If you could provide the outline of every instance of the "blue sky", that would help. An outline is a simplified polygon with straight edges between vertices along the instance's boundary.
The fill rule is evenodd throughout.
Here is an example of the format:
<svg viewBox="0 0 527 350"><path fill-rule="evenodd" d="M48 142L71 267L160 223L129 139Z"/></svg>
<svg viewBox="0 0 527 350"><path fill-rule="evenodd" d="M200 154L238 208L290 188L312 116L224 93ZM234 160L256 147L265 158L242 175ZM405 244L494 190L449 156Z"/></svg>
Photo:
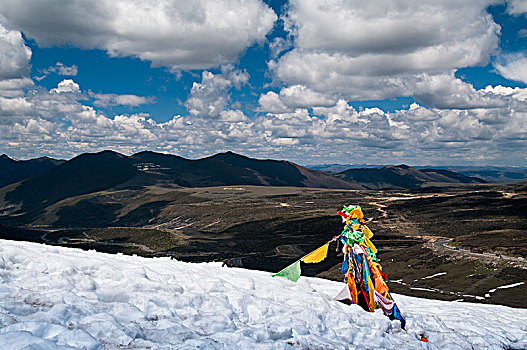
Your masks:
<svg viewBox="0 0 527 350"><path fill-rule="evenodd" d="M253 157L290 160L302 164L343 163L434 165L500 165L527 166L527 3L521 0L499 1L493 0L441 1L379 0L364 2L297 0L286 1L234 0L95 1L75 0L66 5L52 0L0 0L0 152L22 160L44 155L66 159L81 153L111 149L128 155L145 149L197 158L229 150Z"/></svg>

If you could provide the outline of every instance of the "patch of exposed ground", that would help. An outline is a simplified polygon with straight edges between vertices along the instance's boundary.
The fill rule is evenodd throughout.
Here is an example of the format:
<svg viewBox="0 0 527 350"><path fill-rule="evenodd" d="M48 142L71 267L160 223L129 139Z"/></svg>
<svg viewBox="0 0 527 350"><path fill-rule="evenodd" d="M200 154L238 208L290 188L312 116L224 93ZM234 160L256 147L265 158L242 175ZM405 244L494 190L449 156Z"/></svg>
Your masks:
<svg viewBox="0 0 527 350"><path fill-rule="evenodd" d="M384 261L385 269L389 275L390 287L393 292L409 295L446 300L458 300L493 303L519 307L527 307L524 296L527 291L527 283L521 284L515 287L497 290L489 293L493 289L527 281L527 268L521 263L489 258L483 258L469 254L453 255L425 244L411 247L402 251L392 251L379 254L380 258Z"/></svg>

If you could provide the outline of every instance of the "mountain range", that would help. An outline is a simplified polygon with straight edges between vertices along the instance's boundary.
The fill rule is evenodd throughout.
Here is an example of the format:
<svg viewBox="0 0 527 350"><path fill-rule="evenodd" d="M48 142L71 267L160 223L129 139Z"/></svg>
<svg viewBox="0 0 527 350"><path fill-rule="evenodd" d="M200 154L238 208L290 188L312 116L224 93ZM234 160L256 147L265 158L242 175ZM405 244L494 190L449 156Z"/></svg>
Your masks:
<svg viewBox="0 0 527 350"><path fill-rule="evenodd" d="M93 221L99 220L122 204L115 204L114 200L101 199L101 193L108 193L139 192L148 186L187 187L201 187L239 185L308 187L320 188L363 189L364 187L319 171L308 169L286 161L266 160L258 160L228 152L197 160L190 160L178 156L144 151L131 156L127 156L111 151L82 154L47 171L19 182L11 184L0 189L0 216L13 218L19 223L33 223L38 218L45 221L60 210L62 217L67 217L68 208L75 207L76 213L85 212L86 217L93 216ZM141 197L135 197L130 201L137 201Z"/></svg>
<svg viewBox="0 0 527 350"><path fill-rule="evenodd" d="M476 177L491 183L499 182L518 181L522 181L527 180L527 168L523 167L501 166L429 166L413 166L416 170L430 169L432 168L436 170L447 170L461 174L470 177ZM323 171L330 174L336 174L351 169L379 169L384 167L384 165L368 164L322 164L318 165L307 165L308 168L315 170Z"/></svg>
<svg viewBox="0 0 527 350"><path fill-rule="evenodd" d="M69 161L76 165L65 168L59 172L68 181L68 172L77 167L83 168L87 163L94 162L93 166L96 170L99 165L104 163L105 153L112 153L124 162L116 161L113 165L126 163L126 167L109 175L119 182L121 172L130 167L136 168L128 171L130 177L148 183L166 182L185 187L201 187L219 185L249 185L369 189L413 189L433 185L478 183L485 182L522 181L527 179L527 169L510 167L475 167L471 166L411 167L404 165L395 166L328 164L303 167L287 161L265 160L254 159L228 152L197 160L191 160L176 156L146 151L129 156L119 155L115 152L106 151L93 154L93 160L89 154L83 154ZM15 160L4 154L0 158L0 188L20 181L39 176L67 161L45 157L27 160ZM103 173L96 173L95 178L101 177ZM337 181L336 178L346 181Z"/></svg>
<svg viewBox="0 0 527 350"><path fill-rule="evenodd" d="M68 161L44 158L22 162L14 161L5 156L1 157L2 164L8 164L9 172L1 172L3 183L26 177L20 181L0 188L0 218L8 218L22 224L56 222L52 217L61 217L63 222L71 222L72 210L77 221L101 225L106 215L111 223L122 213L123 208L132 203L143 203L142 215L152 210L147 208L144 189L153 186L176 189L183 188L240 185L305 187L316 188L361 190L376 189L415 189L430 186L468 184L477 184L485 181L446 170L425 169L421 171L405 165L389 166L379 169L350 169L333 175L320 171L309 169L287 161L255 159L229 152L195 160L186 159L178 156L147 151L128 156L111 151L84 153ZM149 204L159 199L149 197ZM162 208L165 204L157 203L156 207ZM130 198L114 200L125 195Z"/></svg>
<svg viewBox="0 0 527 350"><path fill-rule="evenodd" d="M64 160L59 160L47 157L43 157L27 160L16 160L12 159L5 154L1 154L0 157L0 188L13 183L32 177L39 175L65 162Z"/></svg>
<svg viewBox="0 0 527 350"><path fill-rule="evenodd" d="M449 184L469 184L486 183L486 181L476 177L471 177L458 173L442 169L425 169L419 170L403 164L398 166L387 166L380 168L351 169L335 174L335 176L351 182L360 184L369 189L416 189L429 186Z"/></svg>
<svg viewBox="0 0 527 350"><path fill-rule="evenodd" d="M23 161L16 161L5 155L0 156L0 187L22 181L8 197L21 199L27 196L37 196L41 202L51 202L61 198L97 191L114 187L127 188L135 186L145 186L165 183L182 187L202 187L232 185L285 186L345 189L414 189L432 185L485 183L485 181L475 176L468 176L444 169L417 169L406 165L390 166L379 168L353 168L338 172L319 171L301 166L287 161L255 159L229 152L221 153L205 158L194 160L187 159L174 155L146 151L127 156L111 151L104 151L97 153L84 153L68 161L45 157Z"/></svg>
<svg viewBox="0 0 527 350"><path fill-rule="evenodd" d="M478 167L474 166L448 166L444 167L440 167L440 169L444 169L456 172L468 176L474 176L482 179L488 182L497 182L518 181L522 181L527 180L527 168L517 167L508 167L486 166L482 166Z"/></svg>

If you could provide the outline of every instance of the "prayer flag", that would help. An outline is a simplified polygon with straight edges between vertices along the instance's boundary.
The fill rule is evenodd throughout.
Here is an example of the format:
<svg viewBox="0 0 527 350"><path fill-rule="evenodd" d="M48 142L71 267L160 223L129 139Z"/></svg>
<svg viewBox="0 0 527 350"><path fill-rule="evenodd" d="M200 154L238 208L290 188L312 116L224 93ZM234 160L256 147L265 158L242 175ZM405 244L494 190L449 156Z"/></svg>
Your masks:
<svg viewBox="0 0 527 350"><path fill-rule="evenodd" d="M317 263L323 260L327 257L328 248L330 242L327 242L326 244L320 247L314 251L308 254L301 258L301 261L305 263Z"/></svg>
<svg viewBox="0 0 527 350"><path fill-rule="evenodd" d="M300 264L300 260L297 260L297 261L283 269L277 273L270 276L274 277L277 276L284 277L291 281L295 282L300 278L301 272Z"/></svg>
<svg viewBox="0 0 527 350"><path fill-rule="evenodd" d="M333 298L333 300L349 300L353 303L354 302L349 289L348 285L345 285L344 287L338 295Z"/></svg>

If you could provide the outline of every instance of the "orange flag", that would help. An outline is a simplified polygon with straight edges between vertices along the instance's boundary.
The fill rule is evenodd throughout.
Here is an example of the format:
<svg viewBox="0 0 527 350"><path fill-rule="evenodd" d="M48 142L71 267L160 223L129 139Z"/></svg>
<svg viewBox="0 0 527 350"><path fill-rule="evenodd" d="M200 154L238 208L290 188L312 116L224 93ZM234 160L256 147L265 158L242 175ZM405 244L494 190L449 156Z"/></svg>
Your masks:
<svg viewBox="0 0 527 350"><path fill-rule="evenodd" d="M354 304L358 304L358 294L355 281L353 277L353 275L351 269L349 269L347 273L348 279L348 286L352 300Z"/></svg>

